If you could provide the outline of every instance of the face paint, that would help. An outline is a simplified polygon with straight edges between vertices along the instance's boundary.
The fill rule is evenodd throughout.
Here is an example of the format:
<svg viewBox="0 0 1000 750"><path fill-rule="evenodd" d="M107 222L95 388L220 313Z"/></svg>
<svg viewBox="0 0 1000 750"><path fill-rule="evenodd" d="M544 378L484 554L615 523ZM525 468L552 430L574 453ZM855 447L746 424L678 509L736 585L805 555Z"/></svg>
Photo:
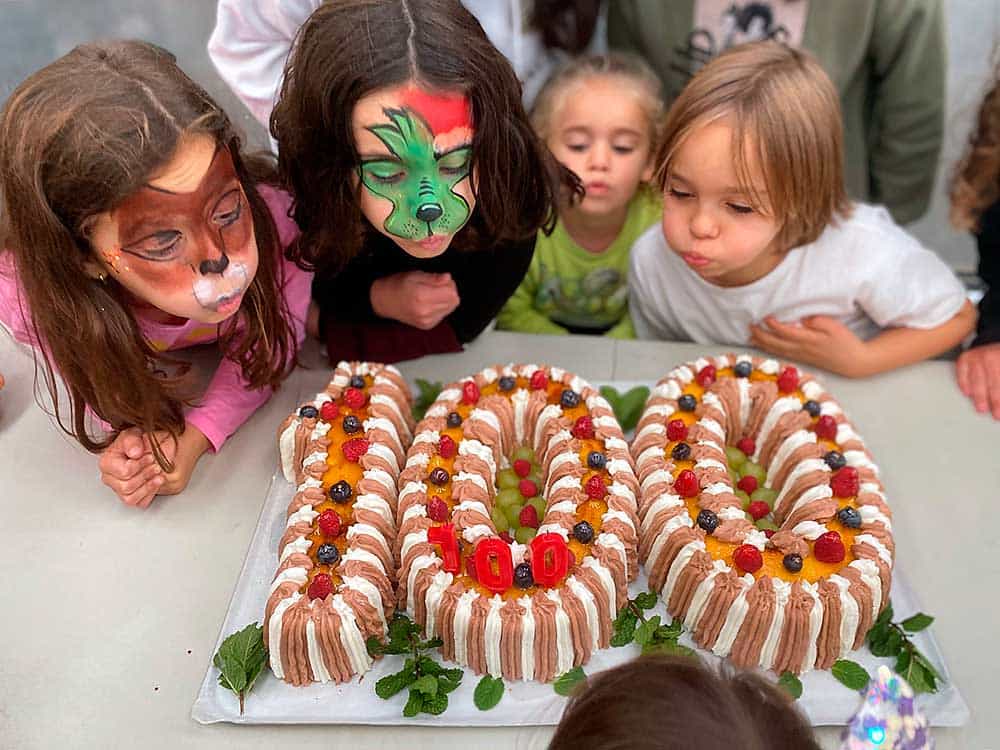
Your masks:
<svg viewBox="0 0 1000 750"><path fill-rule="evenodd" d="M235 313L256 272L258 257L251 212L227 148L217 148L213 139L204 135L183 137L172 161L145 186L133 193L111 212L98 217L90 241L116 279L139 300L170 315L210 323L220 322ZM121 253L130 257L130 264L123 268L118 262Z"/></svg>
<svg viewBox="0 0 1000 750"><path fill-rule="evenodd" d="M362 211L372 223L409 253L421 257L430 257L445 251L453 235L468 221L475 204L470 182L472 126L467 96L435 96L410 85L368 95L359 102L354 114L356 136L361 159L358 175L363 186Z"/></svg>

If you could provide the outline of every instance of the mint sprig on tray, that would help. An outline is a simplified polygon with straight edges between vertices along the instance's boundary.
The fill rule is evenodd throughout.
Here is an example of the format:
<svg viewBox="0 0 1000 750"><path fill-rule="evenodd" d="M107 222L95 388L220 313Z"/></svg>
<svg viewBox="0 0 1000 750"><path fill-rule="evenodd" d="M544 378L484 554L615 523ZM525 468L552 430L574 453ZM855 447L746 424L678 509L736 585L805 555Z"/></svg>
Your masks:
<svg viewBox="0 0 1000 750"><path fill-rule="evenodd" d="M669 624L662 624L660 616L655 615L647 619L643 611L653 608L658 600L654 592L643 592L625 604L619 612L613 624L611 646L620 647L634 642L641 646L642 654L661 653L689 656L694 655L694 650L677 642L683 630L681 621L673 618Z"/></svg>
<svg viewBox="0 0 1000 750"><path fill-rule="evenodd" d="M916 693L929 693L938 691L938 682L944 679L923 653L918 650L911 640L910 636L924 630L934 621L933 617L922 613L918 613L898 623L892 622L893 614L892 604L888 604L865 637L871 652L876 656L897 658L893 670L906 680Z"/></svg>
<svg viewBox="0 0 1000 750"><path fill-rule="evenodd" d="M442 645L441 638L421 639L421 627L402 614L397 613L389 624L388 641L384 643L374 636L370 637L366 643L369 654L374 657L390 654L410 654L399 672L385 676L376 682L375 691L380 698L387 700L404 689L409 689L409 697L402 712L405 717L412 717L422 712L437 716L448 708L448 694L458 688L464 674L461 668L446 669L433 659L422 652L438 648Z"/></svg>
<svg viewBox="0 0 1000 750"><path fill-rule="evenodd" d="M645 403L650 393L649 386L636 386L623 394L611 386L603 386L599 389L601 394L610 404L623 431L628 432L636 426Z"/></svg>
<svg viewBox="0 0 1000 750"><path fill-rule="evenodd" d="M256 622L247 626L242 630L228 636L221 644L213 659L213 664L220 670L219 684L237 695L239 700L240 716L244 714L246 696L252 689L267 660L267 654L263 641L263 628Z"/></svg>

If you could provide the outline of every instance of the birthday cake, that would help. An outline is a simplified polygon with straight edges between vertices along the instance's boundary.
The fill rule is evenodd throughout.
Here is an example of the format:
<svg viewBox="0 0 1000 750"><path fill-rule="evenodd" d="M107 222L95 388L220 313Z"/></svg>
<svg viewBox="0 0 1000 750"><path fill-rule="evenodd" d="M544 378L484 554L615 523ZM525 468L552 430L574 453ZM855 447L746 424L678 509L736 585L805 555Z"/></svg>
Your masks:
<svg viewBox="0 0 1000 750"><path fill-rule="evenodd" d="M283 475L298 488L287 510L286 527L278 545L279 565L271 585L265 613L264 636L273 674L291 684L347 680L372 666L365 640L372 636L383 638L395 607L393 546L395 541L396 484L412 434L411 397L408 387L396 368L379 364L340 362L324 392L289 416L279 429L279 449Z"/></svg>
<svg viewBox="0 0 1000 750"><path fill-rule="evenodd" d="M639 479L640 554L652 590L659 592L672 616L682 618L696 644L743 667L760 666L778 673L828 668L847 651L859 647L877 615L888 602L894 551L889 511L876 464L836 401L815 379L773 359L728 355L681 365L657 383L645 407L631 447Z"/></svg>
<svg viewBox="0 0 1000 750"><path fill-rule="evenodd" d="M428 637L441 637L443 657L482 673L513 679L548 681L588 661L593 651L609 646L612 621L627 598L627 585L637 574L636 475L623 433L607 401L585 381L556 367L514 364L486 368L469 379L446 386L418 426L399 479L396 555L399 607L424 628Z"/></svg>

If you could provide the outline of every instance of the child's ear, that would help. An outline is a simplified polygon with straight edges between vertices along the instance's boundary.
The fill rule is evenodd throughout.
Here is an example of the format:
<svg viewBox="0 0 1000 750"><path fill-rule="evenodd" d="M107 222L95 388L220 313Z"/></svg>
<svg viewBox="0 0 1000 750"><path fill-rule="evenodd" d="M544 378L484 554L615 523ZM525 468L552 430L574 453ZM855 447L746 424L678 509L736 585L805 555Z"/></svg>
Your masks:
<svg viewBox="0 0 1000 750"><path fill-rule="evenodd" d="M641 181L648 184L652 182L655 170L655 166L652 160L647 162L647 163L641 175Z"/></svg>

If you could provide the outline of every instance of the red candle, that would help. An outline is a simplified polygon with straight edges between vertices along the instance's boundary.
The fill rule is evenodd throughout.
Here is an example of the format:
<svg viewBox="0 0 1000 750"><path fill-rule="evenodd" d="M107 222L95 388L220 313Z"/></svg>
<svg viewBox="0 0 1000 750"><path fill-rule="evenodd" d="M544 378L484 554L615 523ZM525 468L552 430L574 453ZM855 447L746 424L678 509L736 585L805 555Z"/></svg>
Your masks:
<svg viewBox="0 0 1000 750"><path fill-rule="evenodd" d="M532 576L536 584L550 587L555 585L566 576L569 566L569 560L571 554L565 539L558 533L551 532L538 535L530 543Z"/></svg>
<svg viewBox="0 0 1000 750"><path fill-rule="evenodd" d="M460 571L460 558L458 542L454 532L454 524L448 524L430 527L427 532L429 543L440 545L443 562L442 566L445 571L455 574Z"/></svg>
<svg viewBox="0 0 1000 750"><path fill-rule="evenodd" d="M513 562L510 549L507 543L496 537L490 537L482 540L477 544L475 552L475 567L477 579L481 585L496 593L502 593L513 585Z"/></svg>

